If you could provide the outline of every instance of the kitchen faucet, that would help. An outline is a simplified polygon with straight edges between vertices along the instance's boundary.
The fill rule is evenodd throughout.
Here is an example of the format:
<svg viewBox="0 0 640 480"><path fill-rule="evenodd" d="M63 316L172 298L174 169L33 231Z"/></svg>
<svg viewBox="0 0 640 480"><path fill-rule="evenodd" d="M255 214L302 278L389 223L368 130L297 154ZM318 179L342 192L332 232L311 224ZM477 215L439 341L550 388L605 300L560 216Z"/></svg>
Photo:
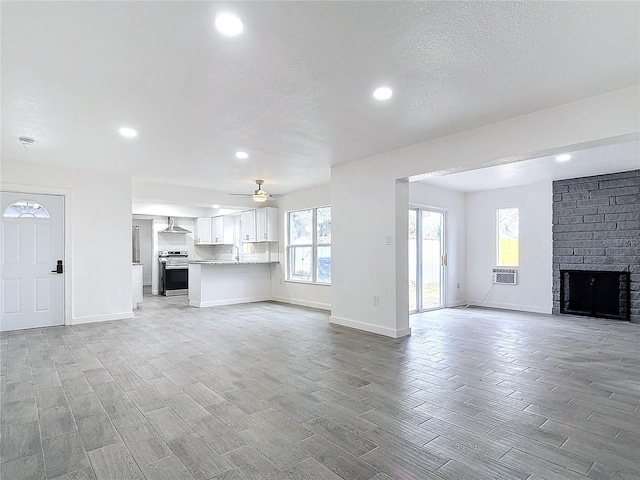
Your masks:
<svg viewBox="0 0 640 480"><path fill-rule="evenodd" d="M236 255L234 258L234 260L239 261L240 259L239 247L237 245L233 245L232 248L232 254L234 253L234 249L236 251Z"/></svg>

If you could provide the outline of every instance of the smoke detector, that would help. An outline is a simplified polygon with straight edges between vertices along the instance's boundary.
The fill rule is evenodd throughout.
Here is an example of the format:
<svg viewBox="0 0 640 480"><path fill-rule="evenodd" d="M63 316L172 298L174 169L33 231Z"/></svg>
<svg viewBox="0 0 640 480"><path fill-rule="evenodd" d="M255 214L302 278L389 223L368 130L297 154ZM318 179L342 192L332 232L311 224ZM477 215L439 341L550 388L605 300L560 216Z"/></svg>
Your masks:
<svg viewBox="0 0 640 480"><path fill-rule="evenodd" d="M27 150L28 145L29 146L32 146L35 142L33 138L21 136L18 140L19 140L20 144Z"/></svg>

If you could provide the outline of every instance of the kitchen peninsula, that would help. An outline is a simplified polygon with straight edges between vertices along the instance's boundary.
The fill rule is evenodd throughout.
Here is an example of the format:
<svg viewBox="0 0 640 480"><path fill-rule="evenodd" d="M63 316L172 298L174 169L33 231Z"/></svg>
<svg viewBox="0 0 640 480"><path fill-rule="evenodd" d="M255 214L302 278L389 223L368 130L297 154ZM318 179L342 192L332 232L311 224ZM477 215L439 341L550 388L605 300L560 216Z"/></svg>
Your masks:
<svg viewBox="0 0 640 480"><path fill-rule="evenodd" d="M271 300L271 265L279 263L278 234L279 216L277 207L264 207L258 209L245 211L233 216L223 216L196 219L195 260L190 261L188 266L189 304L194 307L207 307Z"/></svg>
<svg viewBox="0 0 640 480"><path fill-rule="evenodd" d="M270 300L271 296L271 265L279 262L256 260L245 261L229 260L198 260L189 262L189 304L194 307L205 307L263 301Z"/></svg>

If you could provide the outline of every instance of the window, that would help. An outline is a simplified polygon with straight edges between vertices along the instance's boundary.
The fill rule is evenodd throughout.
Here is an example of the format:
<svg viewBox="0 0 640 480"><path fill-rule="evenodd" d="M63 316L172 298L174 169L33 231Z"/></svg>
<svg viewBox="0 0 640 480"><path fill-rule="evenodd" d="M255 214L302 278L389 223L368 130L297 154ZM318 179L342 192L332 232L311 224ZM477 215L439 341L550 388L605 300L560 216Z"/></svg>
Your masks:
<svg viewBox="0 0 640 480"><path fill-rule="evenodd" d="M287 268L287 279L293 281L327 284L331 284L331 207L321 207L311 209L289 212L287 217L288 223Z"/></svg>
<svg viewBox="0 0 640 480"><path fill-rule="evenodd" d="M519 266L519 212L518 208L502 208L497 210L497 266Z"/></svg>
<svg viewBox="0 0 640 480"><path fill-rule="evenodd" d="M30 217L41 218L50 218L48 211L41 205L35 202L27 200L21 200L8 206L3 213L3 217L8 218Z"/></svg>

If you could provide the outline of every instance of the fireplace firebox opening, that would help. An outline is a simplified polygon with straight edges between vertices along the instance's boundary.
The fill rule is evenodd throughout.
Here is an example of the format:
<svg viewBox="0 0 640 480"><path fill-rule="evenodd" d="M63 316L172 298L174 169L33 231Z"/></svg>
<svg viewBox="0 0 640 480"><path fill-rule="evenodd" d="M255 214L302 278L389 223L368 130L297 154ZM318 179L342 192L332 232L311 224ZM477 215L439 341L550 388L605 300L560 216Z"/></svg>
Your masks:
<svg viewBox="0 0 640 480"><path fill-rule="evenodd" d="M630 320L630 281L629 272L595 271L560 270L560 313L590 316L594 317L625 320Z"/></svg>

